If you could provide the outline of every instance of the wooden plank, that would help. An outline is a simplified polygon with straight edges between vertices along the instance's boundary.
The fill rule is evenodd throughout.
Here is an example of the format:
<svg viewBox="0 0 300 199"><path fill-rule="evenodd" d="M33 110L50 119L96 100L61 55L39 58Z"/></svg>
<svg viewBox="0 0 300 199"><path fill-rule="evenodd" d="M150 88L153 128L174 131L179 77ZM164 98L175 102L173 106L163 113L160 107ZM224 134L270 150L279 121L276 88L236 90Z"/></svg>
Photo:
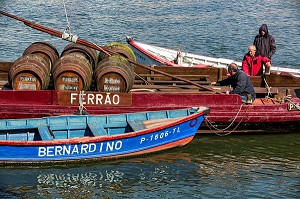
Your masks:
<svg viewBox="0 0 300 199"><path fill-rule="evenodd" d="M8 73L10 69L14 62L0 62L0 72L4 72Z"/></svg>
<svg viewBox="0 0 300 199"><path fill-rule="evenodd" d="M50 129L49 131L49 126L45 125L39 125L38 128L38 130L42 140L48 140L46 141L53 140L54 140L54 138L51 134Z"/></svg>
<svg viewBox="0 0 300 199"><path fill-rule="evenodd" d="M185 85L134 85L132 88L131 92L143 92L141 91L148 92L154 92L158 91L165 92L186 92L184 93L191 92L195 92L199 93L208 94L215 93L214 91L210 91L202 90L199 88L195 86Z"/></svg>
<svg viewBox="0 0 300 199"><path fill-rule="evenodd" d="M128 121L129 126L131 127L133 131L137 131L145 129L145 125L140 121L134 120L130 120L132 121Z"/></svg>
<svg viewBox="0 0 300 199"><path fill-rule="evenodd" d="M8 73L1 73L0 71L0 81L8 81Z"/></svg>
<svg viewBox="0 0 300 199"><path fill-rule="evenodd" d="M180 74L182 75L177 75L178 77L191 78L208 78L211 76L207 75L203 75L199 74L201 75L195 74ZM159 74L139 74L139 76L146 77L166 77L166 76Z"/></svg>
<svg viewBox="0 0 300 199"><path fill-rule="evenodd" d="M155 128L155 127L167 124L173 122L174 122L179 120L184 117L179 117L177 118L166 118L158 119L146 120L142 121L142 122L146 129L147 128Z"/></svg>
<svg viewBox="0 0 300 199"><path fill-rule="evenodd" d="M254 87L255 93L258 94L267 94L268 93L267 88L258 87ZM278 88L270 88L270 94L278 94Z"/></svg>
<svg viewBox="0 0 300 199"><path fill-rule="evenodd" d="M98 136L102 136L107 135L107 133L103 126L100 124L99 124L88 122L87 125L92 133L95 137Z"/></svg>
<svg viewBox="0 0 300 199"><path fill-rule="evenodd" d="M186 85L187 83L182 81L170 80L147 80L147 83L156 84L174 84L172 85L177 84L184 84ZM192 81L198 84L205 85L210 85L211 82L209 81ZM145 82L142 80L135 80L134 83L136 84L140 84Z"/></svg>
<svg viewBox="0 0 300 199"><path fill-rule="evenodd" d="M197 75L209 76L211 80L211 81L215 81L220 80L227 78L227 69L225 68L216 68L212 67L208 68L185 67L176 67L158 66L152 66L150 67L160 71L168 73L172 75L181 76L190 75L192 76L196 74ZM135 72L137 75L142 74L157 74L159 73L154 73L151 71L141 67L137 66L135 66Z"/></svg>

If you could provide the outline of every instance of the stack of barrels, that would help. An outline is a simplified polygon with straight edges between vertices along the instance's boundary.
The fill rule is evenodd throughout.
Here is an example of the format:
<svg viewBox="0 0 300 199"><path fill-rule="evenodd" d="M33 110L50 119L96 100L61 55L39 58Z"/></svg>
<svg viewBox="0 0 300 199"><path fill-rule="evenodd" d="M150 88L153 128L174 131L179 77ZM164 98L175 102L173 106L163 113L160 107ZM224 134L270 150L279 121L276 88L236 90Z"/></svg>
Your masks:
<svg viewBox="0 0 300 199"><path fill-rule="evenodd" d="M9 75L9 80L14 90L43 90L48 88L50 81L52 81L55 89L58 90L64 90L75 91L90 90L93 82L96 90L102 92L129 92L133 85L135 76L134 68L128 60L136 61L134 53L127 45L117 42L113 42L105 46L107 50L116 52L112 55L101 52L98 55L95 50L79 44L71 43L64 48L60 56L59 55L55 47L46 42L36 42L31 45L24 51L23 56L16 60L10 70Z"/></svg>

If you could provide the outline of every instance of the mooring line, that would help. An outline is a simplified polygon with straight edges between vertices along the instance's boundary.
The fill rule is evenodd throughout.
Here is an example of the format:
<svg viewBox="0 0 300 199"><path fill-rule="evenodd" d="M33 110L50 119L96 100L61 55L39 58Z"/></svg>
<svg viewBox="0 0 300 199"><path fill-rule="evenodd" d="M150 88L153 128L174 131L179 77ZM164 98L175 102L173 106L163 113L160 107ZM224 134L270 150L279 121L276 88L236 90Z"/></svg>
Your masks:
<svg viewBox="0 0 300 199"><path fill-rule="evenodd" d="M220 132L223 132L229 128L233 125L237 118L240 113L243 106L243 104L241 104L239 109L236 115L230 124L226 127L222 129L219 129L208 120L206 116L205 121L207 125L208 123L208 127L213 131L213 129L214 129ZM217 132L214 132L216 135L221 136L226 136L230 134L236 130L243 120L244 118L243 116L241 119L235 127L230 131L229 132L224 134L224 133L221 134ZM248 112L250 106L249 105L247 109L246 109L245 113Z"/></svg>

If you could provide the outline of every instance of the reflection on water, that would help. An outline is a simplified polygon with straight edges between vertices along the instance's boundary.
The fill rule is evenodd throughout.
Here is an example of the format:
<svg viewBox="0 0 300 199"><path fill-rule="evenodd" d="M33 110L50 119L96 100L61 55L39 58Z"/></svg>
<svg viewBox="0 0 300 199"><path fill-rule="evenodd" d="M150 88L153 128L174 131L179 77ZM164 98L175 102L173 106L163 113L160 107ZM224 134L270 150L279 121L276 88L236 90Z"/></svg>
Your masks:
<svg viewBox="0 0 300 199"><path fill-rule="evenodd" d="M100 171L92 172L94 171L88 172L75 172L71 170L71 171L52 173L41 174L37 176L37 192L43 195L56 195L60 197L69 197L74 195L78 196L91 198L96 190L106 190L104 189L121 190L120 184L122 184L123 178L124 173L117 170L108 170Z"/></svg>
<svg viewBox="0 0 300 199"><path fill-rule="evenodd" d="M0 173L0 196L5 197L44 198L70 198L75 195L79 198L154 198L211 197L217 198L232 197L247 197L258 198L262 197L273 198L296 198L299 189L300 169L300 156L299 152L300 138L297 134L288 134L286 135L264 135L230 136L224 137L199 135L189 144L184 147L152 155L120 160L120 161L101 162L63 166L53 166L46 168L1 168Z"/></svg>
<svg viewBox="0 0 300 199"><path fill-rule="evenodd" d="M10 197L14 196L31 198L32 196L56 198L69 198L75 195L80 198L105 197L114 198L117 196L123 196L142 197L153 194L147 192L154 192L153 197L159 196L162 186L185 179L186 171L199 167L189 159L190 154L186 153L174 153L170 152L140 157L113 162L93 164L81 165L72 165L72 167L44 168L7 168L0 171L1 180L0 187L0 196Z"/></svg>
<svg viewBox="0 0 300 199"><path fill-rule="evenodd" d="M194 161L200 166L199 171L203 176L200 180L210 186L211 193L222 193L223 196L235 196L260 197L264 196L272 198L280 196L293 198L297 196L297 191L299 191L300 163L300 153L299 149L300 143L300 136L296 134L279 135L273 134L268 135L229 136L225 138L220 137L212 139L206 137L194 140L194 146L200 146L201 150ZM207 192L207 186L202 190ZM183 150L192 150L188 147Z"/></svg>

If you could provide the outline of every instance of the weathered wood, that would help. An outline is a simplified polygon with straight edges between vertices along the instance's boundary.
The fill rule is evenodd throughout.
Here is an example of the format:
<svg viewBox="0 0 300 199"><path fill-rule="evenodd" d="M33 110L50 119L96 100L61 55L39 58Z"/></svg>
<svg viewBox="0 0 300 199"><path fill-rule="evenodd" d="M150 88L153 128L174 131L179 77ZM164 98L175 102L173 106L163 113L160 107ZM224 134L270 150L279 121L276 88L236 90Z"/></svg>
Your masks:
<svg viewBox="0 0 300 199"><path fill-rule="evenodd" d="M183 84L187 85L185 81L171 80L147 80L147 83L154 84L172 85ZM200 85L210 85L211 82L209 81L197 81L191 80L191 81ZM135 80L134 82L135 84L139 84L146 83L142 80Z"/></svg>
<svg viewBox="0 0 300 199"><path fill-rule="evenodd" d="M255 87L254 86L255 93L258 94L267 94L268 92L267 88ZM269 90L270 94L274 94L272 95L277 94L278 94L279 90L278 92L278 88L270 88Z"/></svg>
<svg viewBox="0 0 300 199"><path fill-rule="evenodd" d="M200 88L194 86L186 85L178 86L180 85L167 85L169 86L163 85L134 85L131 91L132 92L137 92L141 91L146 92L174 92L180 93L178 92L185 93L196 93L209 94L213 94L216 92L211 91L203 90Z"/></svg>
<svg viewBox="0 0 300 199"><path fill-rule="evenodd" d="M129 125L132 129L134 131L138 131L142 130L146 128L144 124L139 120L138 121L136 120L130 120L132 121L127 121Z"/></svg>
<svg viewBox="0 0 300 199"><path fill-rule="evenodd" d="M170 122L172 122L180 120L182 118L165 118L161 119L157 119L149 120L142 121L142 123L145 127L146 128L153 128L161 125L166 124Z"/></svg>
<svg viewBox="0 0 300 199"><path fill-rule="evenodd" d="M203 68L183 67L179 67L159 66L148 66L151 68L156 69L160 71L165 72L169 74L174 75L177 77L185 78L189 80L199 79L203 78L207 78L209 77L211 81L216 81L219 79L223 79L227 78L227 70L224 68ZM155 71L150 70L146 68L139 67L135 67L135 72L140 76L152 77L161 78L165 80L171 79L175 79L171 77L170 76L166 76L160 73L156 73ZM219 75L219 71L221 71L222 76L220 78Z"/></svg>
<svg viewBox="0 0 300 199"><path fill-rule="evenodd" d="M4 73L8 74L8 73L10 69L13 64L13 62L1 62L0 65L0 73Z"/></svg>
<svg viewBox="0 0 300 199"><path fill-rule="evenodd" d="M87 125L92 133L95 137L98 136L102 136L107 135L107 133L103 126L101 124L92 122L88 122Z"/></svg>
<svg viewBox="0 0 300 199"><path fill-rule="evenodd" d="M210 75L200 75L194 74L191 74L187 75L177 75L178 77L187 78L199 79L206 78L210 78ZM153 74L138 74L139 76L144 77L150 77L154 78L159 77L165 77L164 75L159 74L155 74L151 73ZM168 78L169 78L171 77L166 77Z"/></svg>

